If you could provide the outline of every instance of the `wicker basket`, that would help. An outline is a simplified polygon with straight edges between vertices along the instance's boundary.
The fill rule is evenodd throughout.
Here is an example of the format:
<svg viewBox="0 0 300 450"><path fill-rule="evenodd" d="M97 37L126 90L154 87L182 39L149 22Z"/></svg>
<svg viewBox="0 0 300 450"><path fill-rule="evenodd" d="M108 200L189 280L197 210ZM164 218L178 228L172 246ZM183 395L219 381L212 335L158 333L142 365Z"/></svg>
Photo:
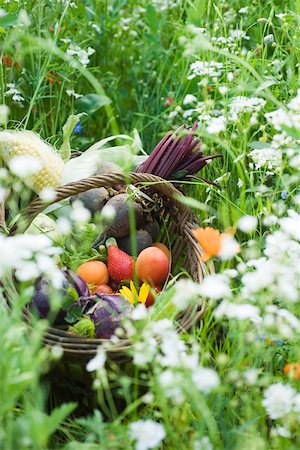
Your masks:
<svg viewBox="0 0 300 450"><path fill-rule="evenodd" d="M172 261L172 268L179 267L185 269L195 282L201 282L208 270L201 258L201 248L192 233L192 229L199 226L197 219L193 211L178 200L178 196L182 195L171 183L154 175L141 173L132 173L126 177L122 174L115 173L104 175L95 176L65 185L56 189L56 198L55 203L69 197L94 188L107 187L130 183L142 189L151 189L151 194L156 193L162 200L162 208L160 216L165 231L162 240L171 247ZM49 346L61 346L64 352L59 371L56 367L52 375L61 380L64 376L68 381L69 396L62 394L63 400L80 400L84 396L90 408L93 404L87 389L88 374L85 369L87 361L96 355L98 346L108 341L104 339L89 339L75 335L65 330L53 327L49 327L44 337L45 344ZM49 205L39 199L35 199L23 213L15 228L11 230L11 234L24 232L33 219ZM195 313L195 308L186 310L177 321L179 333L188 330L203 317L205 310L204 301L199 301L198 308ZM110 346L108 357L111 361L119 363L129 361L125 351L131 345L127 339L120 339L114 346ZM74 364L81 367L81 382L72 380ZM57 388L63 390L62 385ZM214 270L210 266L209 271Z"/></svg>

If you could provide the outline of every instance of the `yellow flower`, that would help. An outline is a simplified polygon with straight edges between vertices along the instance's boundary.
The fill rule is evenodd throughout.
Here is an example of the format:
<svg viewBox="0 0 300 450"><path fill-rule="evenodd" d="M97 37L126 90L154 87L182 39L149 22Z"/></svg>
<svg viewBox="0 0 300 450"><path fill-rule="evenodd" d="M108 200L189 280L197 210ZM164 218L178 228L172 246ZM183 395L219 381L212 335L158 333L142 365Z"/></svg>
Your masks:
<svg viewBox="0 0 300 450"><path fill-rule="evenodd" d="M146 301L149 294L150 289L150 285L147 283L143 283L138 293L133 281L130 281L130 289L126 286L122 286L122 287L119 292L119 294L123 296L126 299L132 304L141 303L145 304Z"/></svg>

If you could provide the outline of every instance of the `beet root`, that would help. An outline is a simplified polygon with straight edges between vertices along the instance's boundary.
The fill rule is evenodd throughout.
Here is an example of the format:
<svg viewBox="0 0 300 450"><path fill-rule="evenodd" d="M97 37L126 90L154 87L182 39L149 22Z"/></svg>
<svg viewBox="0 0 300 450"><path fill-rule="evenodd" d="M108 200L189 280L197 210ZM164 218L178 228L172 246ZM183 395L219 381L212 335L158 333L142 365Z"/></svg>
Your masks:
<svg viewBox="0 0 300 450"><path fill-rule="evenodd" d="M153 242L155 242L158 236L160 231L160 227L157 221L158 220L155 220L149 223L145 226L145 230L151 235Z"/></svg>
<svg viewBox="0 0 300 450"><path fill-rule="evenodd" d="M101 232L94 242L92 247L96 248L100 244L104 243L107 238L110 237L119 238L127 236L130 232L130 226L129 213L131 205L130 206L129 198L126 193L116 195L109 200L106 204L108 206L112 206L116 213L116 215L112 223L108 225L104 232ZM137 229L142 223L143 221L143 209L139 203L132 202L132 206L134 210L135 218L135 224Z"/></svg>
<svg viewBox="0 0 300 450"><path fill-rule="evenodd" d="M143 229L140 229L136 231L135 240L136 238L136 250L137 256L143 250L153 244L153 241L151 236L147 231ZM131 255L133 254L131 246L131 242L130 235L129 236L123 237L118 239L118 244L119 248L128 254Z"/></svg>
<svg viewBox="0 0 300 450"><path fill-rule="evenodd" d="M109 193L104 187L100 187L83 192L75 196L71 197L71 203L77 200L81 201L83 203L84 207L88 209L93 216L96 212L100 212L108 200L109 198Z"/></svg>

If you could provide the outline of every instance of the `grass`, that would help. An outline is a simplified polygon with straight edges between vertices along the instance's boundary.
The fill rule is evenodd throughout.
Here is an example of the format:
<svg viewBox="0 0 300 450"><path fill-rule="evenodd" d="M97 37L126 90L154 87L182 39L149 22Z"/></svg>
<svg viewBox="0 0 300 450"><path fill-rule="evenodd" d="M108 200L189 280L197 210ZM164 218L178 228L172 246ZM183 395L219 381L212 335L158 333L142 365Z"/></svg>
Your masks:
<svg viewBox="0 0 300 450"><path fill-rule="evenodd" d="M272 421L262 402L267 388L277 382L292 386L299 397L299 382L282 374L286 363L299 362L299 336L295 330L287 336L279 319L265 309L271 305L285 308L299 320L299 299L288 302L274 277L270 285L245 294L245 273L255 272L255 268L242 269L245 262L258 259L279 225L264 225L265 218L273 215L282 220L289 210L296 212L299 204L299 171L291 165L290 146L299 152L299 127L285 124L279 131L266 120L265 114L287 105L296 96L299 85L300 6L298 1L206 1L150 2L86 0L82 2L30 0L1 3L6 14L0 14L0 104L9 106L8 122L2 121L3 129L26 129L35 131L58 148L63 140L62 128L70 115L85 111L80 120L82 130L71 137L72 151L84 150L97 141L110 135L138 130L144 150L149 153L168 130L199 120L204 153L224 155L204 168L200 176L221 185L217 187L201 181L186 183L184 189L203 226L212 226L222 231L233 227L242 251L231 260L213 259L217 273L236 268L239 274L230 281L234 304L248 303L259 308L262 319L271 322L259 333L251 321L215 316L214 311L222 299L212 300L204 321L181 338L186 344L185 357L198 355L201 367L210 368L218 374L221 383L207 395L196 384L193 369L183 364L173 367L164 366L157 355L132 373L113 364L105 372L102 367L96 373L96 392L103 415L97 410L88 417L77 419L70 415L74 405L63 405L50 413L46 411L45 387L40 380L58 355L46 351L41 344L43 324L32 330L24 327L21 308L32 294L25 282L15 289L2 279L2 296L9 292L15 303L11 312L2 303L0 327L3 344L0 358L2 399L0 407L0 448L87 450L128 448L205 449L299 449L299 411L292 410ZM279 168L254 167L250 151L268 146L283 130L287 131L288 142L280 146L282 157ZM131 424L140 419L150 419L163 424L166 438L150 447L155 430L143 439L143 430L136 439L141 446L136 446L128 433ZM194 61L215 62L223 64L219 75L189 77ZM264 106L255 111L249 107L233 119L232 101L239 96L264 100ZM289 258L276 261L278 266L291 268L284 273L288 287L295 282L287 276L297 269L297 246ZM257 227L249 235L236 228L237 222L244 214L258 217ZM132 340L143 344L145 355L151 346L151 329L147 335L139 324ZM112 398L103 396L109 394L114 387L127 404L125 410L117 416ZM218 117L226 118L226 126L220 132L208 133L208 126ZM10 83L14 84L23 100L13 100ZM137 388L139 378L149 395L141 396ZM172 333L165 335L176 349L178 343ZM194 95L195 101L185 104L186 94ZM258 374L249 381L249 369L256 369ZM172 387L161 381L167 372ZM74 246L66 258L76 258ZM281 243L282 253L284 257L287 248ZM236 38L237 29L245 33ZM286 242L294 238L286 234ZM261 283L259 275L254 283Z"/></svg>

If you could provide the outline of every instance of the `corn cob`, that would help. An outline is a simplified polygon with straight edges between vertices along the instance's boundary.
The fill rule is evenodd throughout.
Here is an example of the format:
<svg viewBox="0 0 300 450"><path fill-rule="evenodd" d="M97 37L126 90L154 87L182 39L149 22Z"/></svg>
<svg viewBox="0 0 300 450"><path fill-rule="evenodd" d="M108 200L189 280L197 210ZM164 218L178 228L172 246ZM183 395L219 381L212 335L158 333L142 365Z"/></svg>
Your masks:
<svg viewBox="0 0 300 450"><path fill-rule="evenodd" d="M60 185L64 168L64 162L55 149L41 139L38 135L31 131L4 131L0 133L0 158L8 165L13 158L19 156L27 155L37 159L41 165L41 169L29 179L24 179L24 182L30 186L35 192L39 193L43 188L50 187L56 187Z"/></svg>

